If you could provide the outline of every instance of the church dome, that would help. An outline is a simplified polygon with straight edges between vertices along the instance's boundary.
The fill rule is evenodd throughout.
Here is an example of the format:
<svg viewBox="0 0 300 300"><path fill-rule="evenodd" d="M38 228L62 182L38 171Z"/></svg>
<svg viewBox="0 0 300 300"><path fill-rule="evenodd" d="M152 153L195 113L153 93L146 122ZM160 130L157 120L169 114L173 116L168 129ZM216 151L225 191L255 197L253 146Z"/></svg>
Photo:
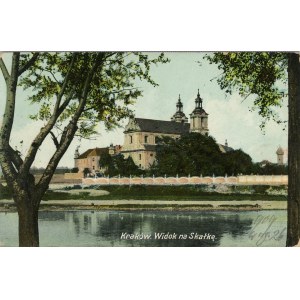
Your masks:
<svg viewBox="0 0 300 300"><path fill-rule="evenodd" d="M196 98L195 101L196 106L191 115L208 115L203 108L203 100L200 96L199 90L198 88L198 93Z"/></svg>
<svg viewBox="0 0 300 300"><path fill-rule="evenodd" d="M171 120L177 122L181 122L186 123L188 122L188 118L186 116L183 111L183 105L181 101L180 94L179 97L178 101L176 105L176 111L174 115L172 116Z"/></svg>

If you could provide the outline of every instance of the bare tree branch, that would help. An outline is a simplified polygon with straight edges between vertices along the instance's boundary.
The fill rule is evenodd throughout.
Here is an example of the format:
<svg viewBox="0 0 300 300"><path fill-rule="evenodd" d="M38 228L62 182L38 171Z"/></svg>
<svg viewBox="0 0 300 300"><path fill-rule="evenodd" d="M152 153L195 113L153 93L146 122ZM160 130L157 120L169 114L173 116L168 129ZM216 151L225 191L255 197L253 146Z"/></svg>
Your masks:
<svg viewBox="0 0 300 300"><path fill-rule="evenodd" d="M8 71L1 57L0 60L1 69L6 79L7 88L7 92L5 108L1 130L0 141L0 158L2 170L4 174L8 184L11 189L15 189L19 188L16 180L17 176L17 172L16 170L19 162L12 151L9 142L11 132L14 118L16 90L17 88L19 61L20 53L14 53L12 58L11 75L8 75Z"/></svg>
<svg viewBox="0 0 300 300"><path fill-rule="evenodd" d="M60 91L57 98L58 98L59 102L60 105L60 102L65 92L67 86L69 82L70 76L73 66L74 66L77 54L78 53L73 53L71 62L68 70L63 83Z"/></svg>
<svg viewBox="0 0 300 300"><path fill-rule="evenodd" d="M57 149L59 148L59 143L56 136L55 135L51 130L50 132L49 132L54 143Z"/></svg>
<svg viewBox="0 0 300 300"><path fill-rule="evenodd" d="M19 170L21 165L23 164L23 160L22 159L18 153L18 151L13 149L9 144L9 155L11 159L11 160L15 166L17 170Z"/></svg>
<svg viewBox="0 0 300 300"><path fill-rule="evenodd" d="M66 98L64 102L62 103L60 107L59 106L56 112L54 108L54 112L59 115L61 115L61 114L65 109L73 98L74 97L75 87L73 87L71 91L70 92L70 93Z"/></svg>
<svg viewBox="0 0 300 300"><path fill-rule="evenodd" d="M5 80L7 85L8 85L10 78L10 76L5 64L2 58L0 56L0 67Z"/></svg>
<svg viewBox="0 0 300 300"><path fill-rule="evenodd" d="M60 105L61 101L63 96L64 96L66 88L70 78L70 74L73 67L74 66L77 54L75 53L73 53L71 62L68 70L61 88L59 93L57 96L57 100L53 111L53 115L58 116L60 115L67 106L71 100L73 96L74 90L75 89L73 86L73 88L69 95L64 102L60 108Z"/></svg>
<svg viewBox="0 0 300 300"><path fill-rule="evenodd" d="M12 61L11 74L7 83L7 97L3 119L1 130L1 135L0 139L3 144L8 150L10 136L12 128L14 118L15 108L15 102L16 92L18 77L19 58L20 54L18 53L14 53L13 56ZM0 59L0 63L1 61L3 59Z"/></svg>
<svg viewBox="0 0 300 300"><path fill-rule="evenodd" d="M35 52L31 58L22 66L18 72L18 76L19 76L27 70L34 64L37 59L39 55L39 52Z"/></svg>
<svg viewBox="0 0 300 300"><path fill-rule="evenodd" d="M58 85L60 85L60 83L57 79L54 74L51 70L44 70L48 72L49 72Z"/></svg>

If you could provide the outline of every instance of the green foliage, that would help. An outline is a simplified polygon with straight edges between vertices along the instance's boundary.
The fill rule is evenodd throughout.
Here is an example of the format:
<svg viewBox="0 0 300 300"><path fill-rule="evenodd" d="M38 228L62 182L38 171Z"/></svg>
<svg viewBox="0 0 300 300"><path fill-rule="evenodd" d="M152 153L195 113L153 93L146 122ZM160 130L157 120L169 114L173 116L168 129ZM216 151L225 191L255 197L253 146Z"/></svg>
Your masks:
<svg viewBox="0 0 300 300"><path fill-rule="evenodd" d="M85 178L86 177L88 176L89 173L90 175L91 171L89 168L84 168L83 173Z"/></svg>
<svg viewBox="0 0 300 300"><path fill-rule="evenodd" d="M231 94L235 89L245 99L251 95L255 95L252 110L258 109L259 114L263 117L262 128L265 126L266 121L272 119L279 123L282 122L273 108L282 107L282 101L287 95L287 67L288 57L287 53L273 52L218 52L211 55L206 55L205 58L212 64L218 64L218 69L223 71L217 80L219 85L225 92Z"/></svg>
<svg viewBox="0 0 300 300"><path fill-rule="evenodd" d="M245 174L250 174L254 172L254 165L250 156L244 152L240 149L223 154L224 160L224 167L226 171L226 174L230 175Z"/></svg>
<svg viewBox="0 0 300 300"><path fill-rule="evenodd" d="M56 191L48 191L42 200L89 200L125 200L131 199L142 200L173 200L172 207L176 207L176 200L184 201L189 200L202 200L211 201L234 200L261 200L263 195L253 193L243 194L238 191L232 191L234 192L225 194L214 191L210 192L206 191L205 186L199 185L169 186L133 185L110 185L104 186L102 185L98 188L109 192L109 195L95 196L88 195L88 192L82 195L65 193ZM286 201L286 197L282 195L274 195L264 194L263 199L267 200Z"/></svg>
<svg viewBox="0 0 300 300"><path fill-rule="evenodd" d="M224 176L225 174L232 175L236 175L240 173L247 174L251 174L253 170L253 164L250 156L241 150L234 150L231 152L225 154L221 152L217 143L211 136L206 136L199 133L190 133L177 140L167 137L161 139L157 147L156 162L149 171L158 176L177 176L185 176L189 175L194 176Z"/></svg>
<svg viewBox="0 0 300 300"><path fill-rule="evenodd" d="M268 163L262 166L259 164L255 164L255 174L262 175L288 175L288 166L286 165L279 165L272 163Z"/></svg>
<svg viewBox="0 0 300 300"><path fill-rule="evenodd" d="M138 168L130 156L126 159L125 159L123 155L119 154L119 155L112 156L108 153L105 153L101 155L99 163L102 168L105 168L105 175L109 175L110 177L119 176L117 175L129 177L130 176L137 176L143 174L143 171Z"/></svg>
<svg viewBox="0 0 300 300"><path fill-rule="evenodd" d="M5 186L0 183L0 199L11 199L12 197L12 193L8 186Z"/></svg>
<svg viewBox="0 0 300 300"><path fill-rule="evenodd" d="M144 80L154 86L157 85L150 76L150 72L151 66L161 63L165 63L169 61L163 54L158 54L156 58L149 58L149 55L137 52L50 52L44 52L39 54L38 58L33 65L23 75L18 84L25 89L30 89L31 93L28 99L31 103L38 103L40 108L38 112L30 117L34 120L48 121L51 117L56 103L58 100L62 108L59 113L60 115L56 124L56 128L59 128L73 116L77 109L85 88L85 80L92 69L96 61L99 61L91 82L88 87L87 101L78 122L78 135L85 138L96 133L96 125L100 122L104 122L106 128L110 129L116 127L121 119L133 115L130 106L134 103L136 99L142 95L142 91L135 87L138 80ZM25 65L31 57L30 53L21 54L21 65Z"/></svg>

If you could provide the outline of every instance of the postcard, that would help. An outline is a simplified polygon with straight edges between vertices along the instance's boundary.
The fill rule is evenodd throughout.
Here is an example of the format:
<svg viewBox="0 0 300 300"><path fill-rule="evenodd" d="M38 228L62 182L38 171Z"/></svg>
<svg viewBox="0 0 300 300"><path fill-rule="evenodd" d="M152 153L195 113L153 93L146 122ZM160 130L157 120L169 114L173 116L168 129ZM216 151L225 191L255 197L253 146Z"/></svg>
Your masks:
<svg viewBox="0 0 300 300"><path fill-rule="evenodd" d="M0 246L107 247L278 247L293 246L298 243L299 226L296 202L299 196L297 181L299 171L296 167L298 140L288 144L288 136L297 133L297 128L286 121L296 119L299 113L293 104L299 96L293 86L300 82L294 67L298 68L297 54L269 52L164 52L18 52L0 54L0 104L1 118L0 165Z"/></svg>

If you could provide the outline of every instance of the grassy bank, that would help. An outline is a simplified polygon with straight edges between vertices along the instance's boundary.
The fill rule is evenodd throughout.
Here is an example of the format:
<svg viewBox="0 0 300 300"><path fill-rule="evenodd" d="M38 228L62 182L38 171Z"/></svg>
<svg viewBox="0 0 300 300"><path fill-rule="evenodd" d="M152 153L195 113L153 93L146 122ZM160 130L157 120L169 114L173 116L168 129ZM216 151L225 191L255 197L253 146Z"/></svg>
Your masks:
<svg viewBox="0 0 300 300"><path fill-rule="evenodd" d="M148 186L142 185L124 186L126 185L118 186L111 186L92 187L95 189L100 189L109 192L109 195L91 196L89 192L84 189L80 190L78 195L63 193L65 192L52 191L48 191L43 200L62 200L64 199L69 200L73 199L100 200L126 200L130 199L135 200L207 200L211 201L242 200L266 200L270 201L274 200L281 201L286 201L286 196L281 194L269 194L270 186L253 186L245 187L231 186L229 192L219 192L211 186L209 190L207 186L202 185L168 186ZM274 187L279 191L286 188L284 187Z"/></svg>
<svg viewBox="0 0 300 300"><path fill-rule="evenodd" d="M108 195L93 195L86 189L81 189L81 186L68 187L61 191L49 190L45 195L43 199L44 201L51 200L200 200L217 201L240 200L247 200L286 201L287 187L285 186L267 186L262 185L252 186L242 186L234 185L230 186L220 185L197 185L169 186L123 185L109 185L105 186L88 186L87 189L102 190L107 191ZM6 186L0 185L0 199L11 199L11 194ZM70 190L79 192L76 194L67 192Z"/></svg>

